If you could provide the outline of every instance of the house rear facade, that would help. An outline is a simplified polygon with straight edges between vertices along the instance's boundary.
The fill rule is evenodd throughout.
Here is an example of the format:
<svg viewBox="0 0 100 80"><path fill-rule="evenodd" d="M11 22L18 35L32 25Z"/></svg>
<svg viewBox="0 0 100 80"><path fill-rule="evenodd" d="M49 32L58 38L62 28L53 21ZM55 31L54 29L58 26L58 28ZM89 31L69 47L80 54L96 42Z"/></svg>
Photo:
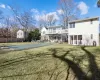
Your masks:
<svg viewBox="0 0 100 80"><path fill-rule="evenodd" d="M91 18L88 18L80 20L78 20L70 21L68 25L68 28L64 28L63 26L47 27L49 28L43 27L41 30L41 40L45 40L53 42L58 41L68 41L68 44L75 45L92 45L90 46L94 45L99 46L100 44L100 28L99 23L100 25L99 21L99 17L95 17Z"/></svg>
<svg viewBox="0 0 100 80"><path fill-rule="evenodd" d="M77 20L69 22L69 24L68 28L69 26L68 31L68 43L74 45L95 45L99 46L100 44L100 34L99 36L100 32L99 21L99 17L94 17L96 18L89 18L81 20Z"/></svg>

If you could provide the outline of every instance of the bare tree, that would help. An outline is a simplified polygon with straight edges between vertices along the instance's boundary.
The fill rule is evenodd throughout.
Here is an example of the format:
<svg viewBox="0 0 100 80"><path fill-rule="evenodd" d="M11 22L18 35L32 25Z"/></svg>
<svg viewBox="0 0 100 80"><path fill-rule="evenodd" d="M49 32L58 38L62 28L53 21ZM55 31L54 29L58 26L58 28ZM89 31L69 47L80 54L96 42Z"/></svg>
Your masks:
<svg viewBox="0 0 100 80"><path fill-rule="evenodd" d="M38 25L41 27L45 26L46 27L47 27L47 23L46 20L45 20L41 18L39 18Z"/></svg>
<svg viewBox="0 0 100 80"><path fill-rule="evenodd" d="M31 25L35 24L35 21L30 12L31 11L19 11L16 9L12 7L11 8L15 16L19 23L24 29L25 35L25 40L27 37L27 33L28 29Z"/></svg>
<svg viewBox="0 0 100 80"><path fill-rule="evenodd" d="M3 33L6 35L6 42L8 42L8 38L11 36L10 29L10 17L5 17L4 22L5 25L3 26L6 28L3 30L7 32Z"/></svg>
<svg viewBox="0 0 100 80"><path fill-rule="evenodd" d="M16 40L17 42L17 40L16 36L17 38L17 34L16 34L19 29L20 28L18 23L14 17L14 21L11 21L10 23L11 35L11 41L12 39L12 38L16 38Z"/></svg>
<svg viewBox="0 0 100 80"><path fill-rule="evenodd" d="M1 22L0 35L1 38L6 38L6 42L8 42L8 39L11 35L9 27L10 27L9 24L10 24L10 20L9 17L5 17L4 18L3 13L0 9L0 21L1 19L0 23Z"/></svg>
<svg viewBox="0 0 100 80"><path fill-rule="evenodd" d="M38 23L40 27L45 26L46 27L50 26L54 26L57 20L58 19L56 19L54 14L44 14L42 18L42 16L39 17L39 19Z"/></svg>
<svg viewBox="0 0 100 80"><path fill-rule="evenodd" d="M79 11L78 12L79 8L78 10L77 6L73 0L60 0L59 2L59 6L63 13L61 14L61 18L63 22L63 24L66 28L68 25L68 21L75 19L77 19L77 14Z"/></svg>
<svg viewBox="0 0 100 80"><path fill-rule="evenodd" d="M48 26L52 26L56 24L54 23L58 20L54 19L54 15L52 14L53 15L48 15L47 18Z"/></svg>

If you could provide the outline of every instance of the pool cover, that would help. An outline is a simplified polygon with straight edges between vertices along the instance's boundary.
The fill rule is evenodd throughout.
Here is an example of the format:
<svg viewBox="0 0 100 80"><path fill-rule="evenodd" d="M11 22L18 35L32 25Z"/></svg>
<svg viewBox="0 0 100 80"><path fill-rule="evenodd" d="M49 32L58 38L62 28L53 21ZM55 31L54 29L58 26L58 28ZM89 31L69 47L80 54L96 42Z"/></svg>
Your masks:
<svg viewBox="0 0 100 80"><path fill-rule="evenodd" d="M20 45L8 46L10 48L16 50L23 50L27 49L36 48L40 47L47 46L51 45L51 43L37 43L35 44L28 44Z"/></svg>

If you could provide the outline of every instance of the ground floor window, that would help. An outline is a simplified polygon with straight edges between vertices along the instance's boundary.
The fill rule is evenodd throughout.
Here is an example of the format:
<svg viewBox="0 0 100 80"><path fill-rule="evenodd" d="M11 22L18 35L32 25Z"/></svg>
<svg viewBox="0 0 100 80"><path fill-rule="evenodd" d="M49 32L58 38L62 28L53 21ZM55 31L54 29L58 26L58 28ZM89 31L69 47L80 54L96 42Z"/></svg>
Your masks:
<svg viewBox="0 0 100 80"><path fill-rule="evenodd" d="M91 34L91 39L93 39L93 34Z"/></svg>
<svg viewBox="0 0 100 80"><path fill-rule="evenodd" d="M78 35L79 45L82 44L82 35Z"/></svg>
<svg viewBox="0 0 100 80"><path fill-rule="evenodd" d="M73 44L73 36L70 36L70 44Z"/></svg>
<svg viewBox="0 0 100 80"><path fill-rule="evenodd" d="M70 35L70 44L82 44L82 35Z"/></svg>
<svg viewBox="0 0 100 80"><path fill-rule="evenodd" d="M77 44L77 35L74 35L75 44Z"/></svg>
<svg viewBox="0 0 100 80"><path fill-rule="evenodd" d="M78 40L82 40L82 35L78 35Z"/></svg>

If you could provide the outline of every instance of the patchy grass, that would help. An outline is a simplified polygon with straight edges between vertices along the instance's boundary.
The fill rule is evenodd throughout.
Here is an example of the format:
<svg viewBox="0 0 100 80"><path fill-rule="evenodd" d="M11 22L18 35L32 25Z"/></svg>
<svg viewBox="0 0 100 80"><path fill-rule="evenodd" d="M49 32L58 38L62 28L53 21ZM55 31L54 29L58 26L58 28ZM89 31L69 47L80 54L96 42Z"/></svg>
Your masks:
<svg viewBox="0 0 100 80"><path fill-rule="evenodd" d="M72 69L68 66L67 62L63 61L62 58L68 59L72 61L78 65L79 65L82 70L89 76L92 74L91 72L87 73L89 69L89 56L88 58L87 53L78 46L72 46L65 44L55 44L53 45L37 48L27 50L17 51L5 52L1 52L0 57L0 80L65 80L67 77L68 75L68 80L70 80L75 77L76 78L74 75L76 75L75 74ZM86 47L86 50L90 51L92 55L93 54L94 55L97 66L100 68L100 56L99 51L100 53L100 47ZM52 54L56 54L58 57L58 58L55 56ZM66 56L65 54L66 52Z"/></svg>

